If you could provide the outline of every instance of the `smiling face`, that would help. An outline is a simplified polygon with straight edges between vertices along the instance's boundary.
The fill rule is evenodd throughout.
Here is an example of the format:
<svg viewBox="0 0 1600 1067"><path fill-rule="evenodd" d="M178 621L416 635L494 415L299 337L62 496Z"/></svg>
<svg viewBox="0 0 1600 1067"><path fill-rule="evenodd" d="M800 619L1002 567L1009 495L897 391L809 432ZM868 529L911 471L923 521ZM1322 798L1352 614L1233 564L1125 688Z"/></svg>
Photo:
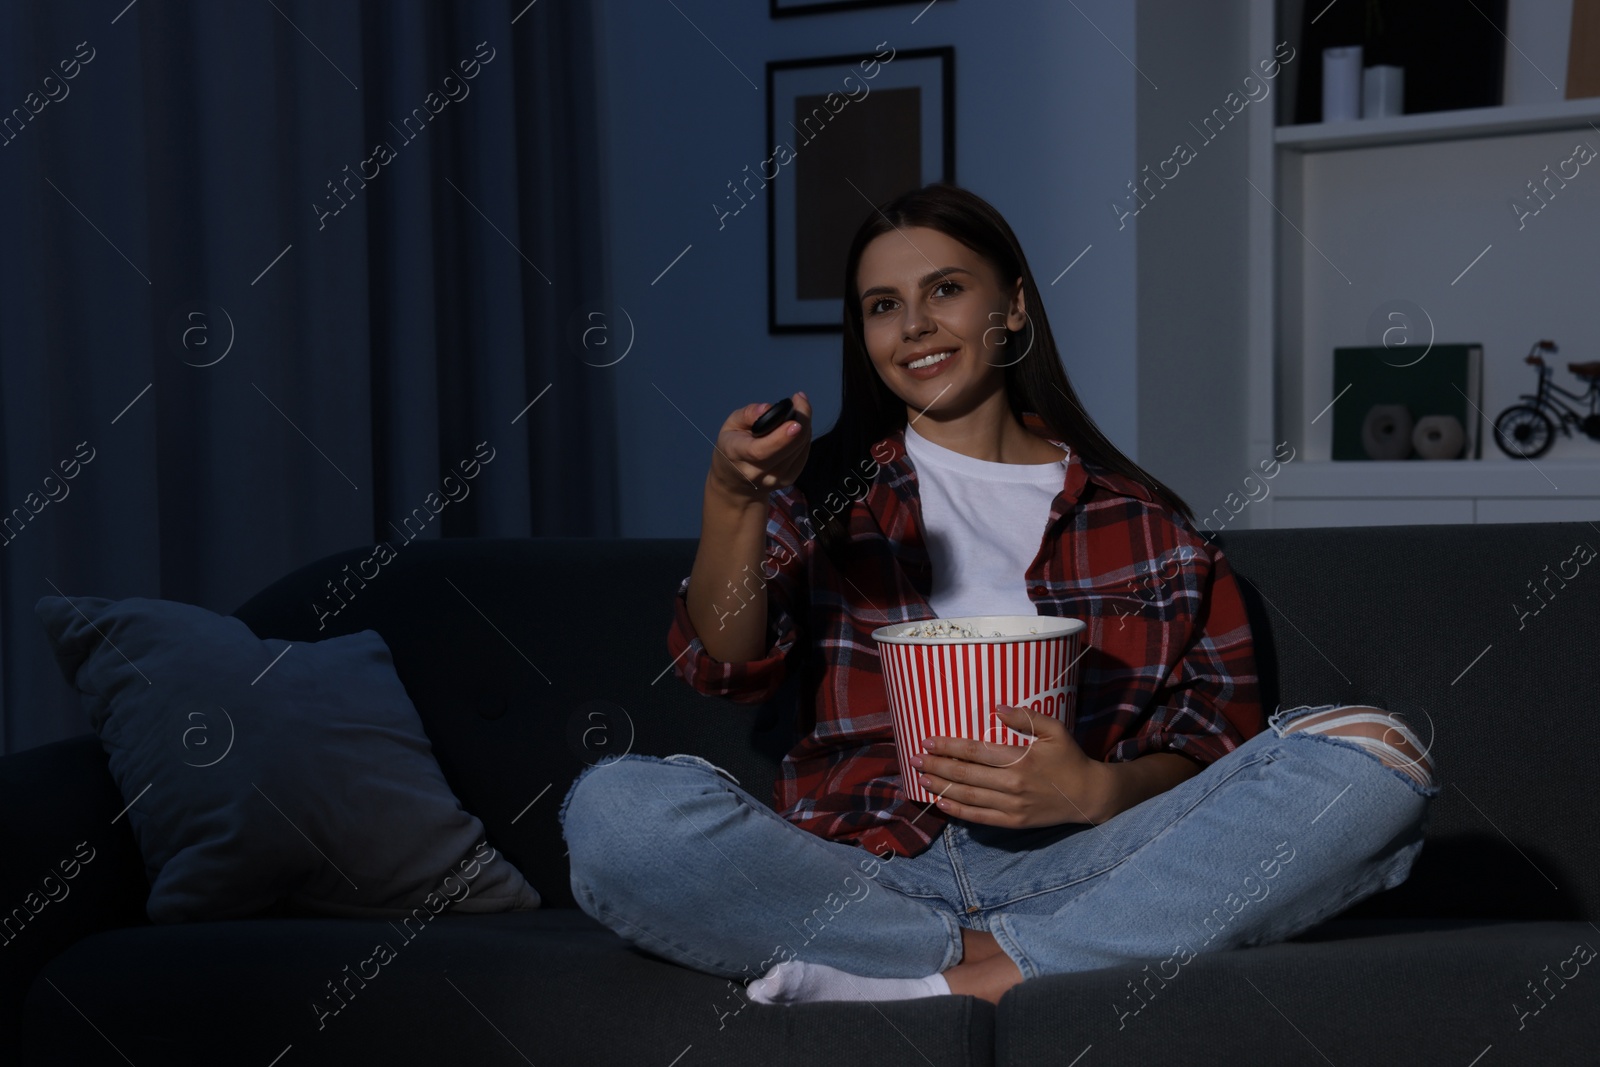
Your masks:
<svg viewBox="0 0 1600 1067"><path fill-rule="evenodd" d="M1021 330L1026 322L1021 279L1004 288L994 268L976 252L941 231L924 227L909 227L877 236L862 251L857 273L865 347L878 376L908 407L908 419L921 411L952 417L975 410L987 401L1004 405L1004 365L1015 360L1004 345L1008 330ZM918 366L930 353L950 354L925 366Z"/></svg>

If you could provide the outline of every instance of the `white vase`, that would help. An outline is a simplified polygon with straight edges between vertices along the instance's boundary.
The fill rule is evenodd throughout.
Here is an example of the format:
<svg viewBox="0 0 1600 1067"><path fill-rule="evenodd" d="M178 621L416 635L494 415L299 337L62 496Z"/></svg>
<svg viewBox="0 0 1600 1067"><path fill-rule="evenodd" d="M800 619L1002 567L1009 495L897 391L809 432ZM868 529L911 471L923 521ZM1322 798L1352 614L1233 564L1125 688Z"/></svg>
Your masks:
<svg viewBox="0 0 1600 1067"><path fill-rule="evenodd" d="M1374 65L1363 69L1361 105L1361 116L1365 118L1397 116L1403 114L1404 85L1404 72L1402 67L1391 65Z"/></svg>
<svg viewBox="0 0 1600 1067"><path fill-rule="evenodd" d="M1362 65L1362 45L1325 48L1322 53L1323 67L1322 122L1348 121L1359 118L1361 113Z"/></svg>
<svg viewBox="0 0 1600 1067"><path fill-rule="evenodd" d="M1419 455L1426 459L1449 460L1460 457L1465 439L1465 432L1459 420L1449 415L1433 415L1424 417L1417 422L1412 434L1412 442Z"/></svg>

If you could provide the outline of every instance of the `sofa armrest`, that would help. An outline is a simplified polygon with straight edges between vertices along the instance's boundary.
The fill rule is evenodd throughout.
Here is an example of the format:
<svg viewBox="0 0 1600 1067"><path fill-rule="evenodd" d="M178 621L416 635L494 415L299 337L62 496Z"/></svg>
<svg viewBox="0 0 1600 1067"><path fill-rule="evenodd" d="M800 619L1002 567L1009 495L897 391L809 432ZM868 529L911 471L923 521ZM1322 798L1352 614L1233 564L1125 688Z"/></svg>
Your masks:
<svg viewBox="0 0 1600 1067"><path fill-rule="evenodd" d="M125 804L108 770L108 760L96 737L85 735L0 757L0 891L0 1032L16 1033L23 1000L36 974L49 960L80 939L100 929L145 923L144 905L149 892L141 858L126 816L117 817Z"/></svg>

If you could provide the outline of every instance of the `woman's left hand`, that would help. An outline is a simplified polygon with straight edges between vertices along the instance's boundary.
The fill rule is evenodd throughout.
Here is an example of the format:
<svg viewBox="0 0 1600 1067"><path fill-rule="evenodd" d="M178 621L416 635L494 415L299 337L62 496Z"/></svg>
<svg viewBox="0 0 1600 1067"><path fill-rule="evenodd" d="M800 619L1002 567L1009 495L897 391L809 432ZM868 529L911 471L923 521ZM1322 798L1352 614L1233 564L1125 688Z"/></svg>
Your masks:
<svg viewBox="0 0 1600 1067"><path fill-rule="evenodd" d="M1035 739L1029 746L1002 745L947 737L926 738L926 754L911 757L912 766L921 768L921 785L941 798L936 802L942 813L972 822L1017 829L1073 823L1096 823L1107 802L1110 787L1108 765L1089 757L1061 721L1023 709L997 706L994 713L999 722Z"/></svg>

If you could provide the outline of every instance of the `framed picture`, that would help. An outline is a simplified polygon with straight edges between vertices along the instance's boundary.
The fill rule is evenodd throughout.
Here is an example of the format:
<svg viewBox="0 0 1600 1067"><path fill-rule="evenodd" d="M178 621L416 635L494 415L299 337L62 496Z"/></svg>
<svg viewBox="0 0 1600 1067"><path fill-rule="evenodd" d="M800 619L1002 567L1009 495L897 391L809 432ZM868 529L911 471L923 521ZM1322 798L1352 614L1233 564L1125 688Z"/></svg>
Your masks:
<svg viewBox="0 0 1600 1067"><path fill-rule="evenodd" d="M842 331L844 262L851 237L875 204L933 181L954 182L954 50L951 46L897 52L884 42L875 53L768 62L766 69L768 158L758 167L768 198L768 296L770 333Z"/></svg>
<svg viewBox="0 0 1600 1067"><path fill-rule="evenodd" d="M770 14L773 18L796 15L824 13L864 8L889 6L914 2L921 2L930 7L938 0L770 0Z"/></svg>

